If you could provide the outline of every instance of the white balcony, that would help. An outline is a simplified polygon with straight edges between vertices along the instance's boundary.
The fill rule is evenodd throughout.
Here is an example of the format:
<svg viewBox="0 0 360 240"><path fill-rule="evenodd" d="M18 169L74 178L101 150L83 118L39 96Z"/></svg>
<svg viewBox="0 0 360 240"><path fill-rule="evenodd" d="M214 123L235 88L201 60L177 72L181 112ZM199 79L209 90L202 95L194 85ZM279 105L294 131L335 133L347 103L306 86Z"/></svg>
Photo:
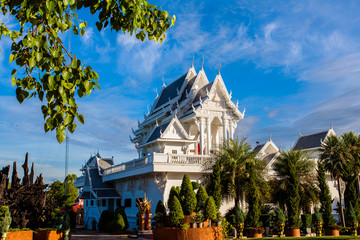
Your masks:
<svg viewBox="0 0 360 240"><path fill-rule="evenodd" d="M110 167L105 169L103 175L103 181L110 181L119 178L129 177L130 176L143 174L151 172L203 172L203 167L206 161L211 161L212 156L206 155L186 155L174 154L152 153L144 157Z"/></svg>

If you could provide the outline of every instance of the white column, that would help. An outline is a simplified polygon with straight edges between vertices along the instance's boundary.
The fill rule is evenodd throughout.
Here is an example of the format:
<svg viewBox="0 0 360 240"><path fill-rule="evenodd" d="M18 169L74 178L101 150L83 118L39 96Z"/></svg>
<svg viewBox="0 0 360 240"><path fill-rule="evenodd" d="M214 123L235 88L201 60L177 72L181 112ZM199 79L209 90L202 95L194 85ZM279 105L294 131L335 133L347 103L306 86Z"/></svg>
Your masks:
<svg viewBox="0 0 360 240"><path fill-rule="evenodd" d="M204 131L205 119L201 117L200 120L200 155L203 155L204 143Z"/></svg>
<svg viewBox="0 0 360 240"><path fill-rule="evenodd" d="M226 141L227 139L227 121L223 115L223 120L222 118L223 122L223 141Z"/></svg>
<svg viewBox="0 0 360 240"><path fill-rule="evenodd" d="M233 131L234 133L233 128L233 122L230 118L229 123L229 139L233 139Z"/></svg>
<svg viewBox="0 0 360 240"><path fill-rule="evenodd" d="M207 127L206 125L207 129L207 146L206 150L207 148L206 153L208 155L210 155L211 138L211 133L210 122L210 118L205 119L207 120Z"/></svg>

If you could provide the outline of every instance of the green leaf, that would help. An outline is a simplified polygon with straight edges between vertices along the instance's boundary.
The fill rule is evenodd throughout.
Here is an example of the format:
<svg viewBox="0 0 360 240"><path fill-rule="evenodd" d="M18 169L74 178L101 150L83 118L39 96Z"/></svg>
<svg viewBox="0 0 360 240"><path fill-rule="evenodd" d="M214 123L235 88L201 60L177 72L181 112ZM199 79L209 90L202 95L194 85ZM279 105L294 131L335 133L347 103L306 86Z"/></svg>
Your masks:
<svg viewBox="0 0 360 240"><path fill-rule="evenodd" d="M9 61L10 64L15 58L15 55L14 54L10 54Z"/></svg>
<svg viewBox="0 0 360 240"><path fill-rule="evenodd" d="M64 141L66 136L65 133L61 132L56 131L58 132L56 132L56 137L58 142L61 143Z"/></svg>
<svg viewBox="0 0 360 240"><path fill-rule="evenodd" d="M76 107L76 104L74 98L70 98L69 101L70 106L75 107Z"/></svg>
<svg viewBox="0 0 360 240"><path fill-rule="evenodd" d="M81 114L77 114L77 117L80 123L84 124L84 116Z"/></svg>
<svg viewBox="0 0 360 240"><path fill-rule="evenodd" d="M86 28L87 26L87 22L83 21L85 22L83 22L79 24L79 28Z"/></svg>
<svg viewBox="0 0 360 240"><path fill-rule="evenodd" d="M102 23L100 22L96 22L96 24L98 31L101 31L102 27Z"/></svg>
<svg viewBox="0 0 360 240"><path fill-rule="evenodd" d="M53 76L50 75L48 78L49 88L50 89L52 90L54 87L55 80L54 80Z"/></svg>
<svg viewBox="0 0 360 240"><path fill-rule="evenodd" d="M74 25L73 32L74 34L78 35L79 34L78 31L77 27L75 26Z"/></svg>
<svg viewBox="0 0 360 240"><path fill-rule="evenodd" d="M65 88L70 90L73 86L73 84L69 83L64 83L64 86Z"/></svg>
<svg viewBox="0 0 360 240"><path fill-rule="evenodd" d="M70 78L70 73L66 70L65 69L62 73L64 79L67 80Z"/></svg>
<svg viewBox="0 0 360 240"><path fill-rule="evenodd" d="M14 76L12 76L12 81L11 79L12 86L15 86L16 84L16 77Z"/></svg>
<svg viewBox="0 0 360 240"><path fill-rule="evenodd" d="M74 0L69 0L69 4L72 5L74 5L76 1Z"/></svg>
<svg viewBox="0 0 360 240"><path fill-rule="evenodd" d="M36 52L36 59L39 63L41 61L43 54L40 52Z"/></svg>
<svg viewBox="0 0 360 240"><path fill-rule="evenodd" d="M85 33L85 29L83 27L80 31L81 36L83 36Z"/></svg>
<svg viewBox="0 0 360 240"><path fill-rule="evenodd" d="M11 73L11 75L15 75L17 72L16 68L15 70L14 68Z"/></svg>
<svg viewBox="0 0 360 240"><path fill-rule="evenodd" d="M72 122L74 118L73 117L71 114L66 114L66 116L64 122L65 127L66 126Z"/></svg>
<svg viewBox="0 0 360 240"><path fill-rule="evenodd" d="M63 2L66 7L69 3L69 1L68 0L64 0Z"/></svg>
<svg viewBox="0 0 360 240"><path fill-rule="evenodd" d="M36 63L36 62L35 58L31 58L30 60L29 58L29 67L31 68L35 67Z"/></svg>

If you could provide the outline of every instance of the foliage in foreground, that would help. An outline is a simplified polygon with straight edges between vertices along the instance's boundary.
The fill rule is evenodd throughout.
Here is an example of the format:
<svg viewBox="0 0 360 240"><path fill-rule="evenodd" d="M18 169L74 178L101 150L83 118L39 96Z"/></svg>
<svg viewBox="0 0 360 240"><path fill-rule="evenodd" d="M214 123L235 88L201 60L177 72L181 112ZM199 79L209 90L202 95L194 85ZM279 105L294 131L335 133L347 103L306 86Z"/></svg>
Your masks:
<svg viewBox="0 0 360 240"><path fill-rule="evenodd" d="M9 37L12 41L10 63L14 61L17 66L12 72L12 85L16 87L16 99L21 103L26 99L35 97L45 104L41 107L45 122L44 126L45 132L56 130L56 137L60 144L65 138L65 129L74 132L76 128L75 119L77 118L79 122L84 123L84 116L78 113L76 101L77 97L88 96L96 87L100 89L98 82L99 75L90 67L86 65L65 47L61 37L65 33L72 30L73 34L83 36L88 23L79 19L77 14L81 8L87 10L93 15L98 16L97 27L99 31L109 26L112 31L135 34L136 38L144 41L146 37L150 40L162 42L165 37L165 31L175 22L175 16L172 17L160 7L150 4L145 0L132 1L128 0L97 1L79 0L69 0L59 1L55 0L37 1L24 1L2 0L0 4L0 14L9 17L18 24L14 26L0 22L0 40L2 36Z"/></svg>

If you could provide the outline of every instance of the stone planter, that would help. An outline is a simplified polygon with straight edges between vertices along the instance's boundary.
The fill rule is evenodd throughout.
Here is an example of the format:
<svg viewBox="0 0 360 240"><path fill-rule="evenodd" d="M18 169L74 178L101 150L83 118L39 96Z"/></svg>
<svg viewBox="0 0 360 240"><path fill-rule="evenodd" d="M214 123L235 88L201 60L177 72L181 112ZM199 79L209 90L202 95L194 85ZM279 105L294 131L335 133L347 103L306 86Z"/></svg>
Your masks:
<svg viewBox="0 0 360 240"><path fill-rule="evenodd" d="M33 240L64 240L65 238L65 234L62 232L54 230L40 230L35 232L34 231ZM70 231L68 238L70 240L71 240L71 233Z"/></svg>
<svg viewBox="0 0 360 240"><path fill-rule="evenodd" d="M197 227L198 228L202 228L203 226L203 222L198 222L196 223Z"/></svg>
<svg viewBox="0 0 360 240"><path fill-rule="evenodd" d="M6 236L6 240L33 240L33 231L29 230L31 231L20 231L8 232Z"/></svg>
<svg viewBox="0 0 360 240"><path fill-rule="evenodd" d="M262 238L262 234L260 233L250 233L246 234L247 238Z"/></svg>
<svg viewBox="0 0 360 240"><path fill-rule="evenodd" d="M299 237L301 236L300 232L300 228L295 228L293 229L286 229L285 231L285 235L291 237Z"/></svg>
<svg viewBox="0 0 360 240"><path fill-rule="evenodd" d="M340 230L332 229L325 229L325 235L328 236L340 236L339 231Z"/></svg>
<svg viewBox="0 0 360 240"><path fill-rule="evenodd" d="M196 223L194 222L190 222L190 228L196 228Z"/></svg>

